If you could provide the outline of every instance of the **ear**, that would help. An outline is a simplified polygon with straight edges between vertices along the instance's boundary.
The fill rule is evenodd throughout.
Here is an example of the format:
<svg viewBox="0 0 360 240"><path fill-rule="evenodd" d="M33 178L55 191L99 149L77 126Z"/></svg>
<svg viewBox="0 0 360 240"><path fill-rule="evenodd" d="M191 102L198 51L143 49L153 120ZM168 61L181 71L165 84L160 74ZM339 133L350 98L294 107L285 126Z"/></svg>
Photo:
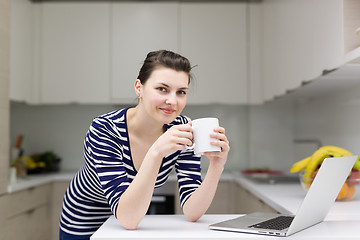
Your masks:
<svg viewBox="0 0 360 240"><path fill-rule="evenodd" d="M141 93L142 89L142 85L140 80L138 79L137 79L134 84L134 89L137 96L139 96Z"/></svg>

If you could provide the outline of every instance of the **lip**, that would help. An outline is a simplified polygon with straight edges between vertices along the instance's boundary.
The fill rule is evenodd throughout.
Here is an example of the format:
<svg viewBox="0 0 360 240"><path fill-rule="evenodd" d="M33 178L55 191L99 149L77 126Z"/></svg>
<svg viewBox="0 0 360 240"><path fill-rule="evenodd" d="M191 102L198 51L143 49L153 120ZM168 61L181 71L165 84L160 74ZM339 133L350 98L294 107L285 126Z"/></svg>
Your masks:
<svg viewBox="0 0 360 240"><path fill-rule="evenodd" d="M168 108L160 108L160 110L166 114L172 114L176 111L174 109Z"/></svg>

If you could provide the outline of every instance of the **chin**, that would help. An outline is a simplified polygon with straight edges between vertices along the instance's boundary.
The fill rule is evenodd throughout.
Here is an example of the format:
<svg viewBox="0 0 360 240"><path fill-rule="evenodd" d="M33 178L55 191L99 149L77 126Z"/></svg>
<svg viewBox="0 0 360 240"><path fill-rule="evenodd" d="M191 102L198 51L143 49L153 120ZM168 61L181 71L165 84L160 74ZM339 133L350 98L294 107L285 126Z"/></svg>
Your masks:
<svg viewBox="0 0 360 240"><path fill-rule="evenodd" d="M159 119L162 124L168 124L174 121L174 120L180 113L175 112L171 114L165 114L162 112L161 111L161 116L159 116Z"/></svg>

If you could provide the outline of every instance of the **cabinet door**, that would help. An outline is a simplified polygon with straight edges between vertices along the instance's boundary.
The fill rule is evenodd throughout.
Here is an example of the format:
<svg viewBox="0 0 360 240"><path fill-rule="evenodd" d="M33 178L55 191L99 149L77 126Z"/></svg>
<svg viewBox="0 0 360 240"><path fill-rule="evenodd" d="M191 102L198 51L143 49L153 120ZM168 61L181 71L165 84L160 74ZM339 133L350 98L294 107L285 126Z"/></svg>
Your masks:
<svg viewBox="0 0 360 240"><path fill-rule="evenodd" d="M38 207L21 214L8 219L6 225L6 229L7 239L36 240L46 240L50 239L50 230L49 213L49 209L48 205L43 205Z"/></svg>
<svg viewBox="0 0 360 240"><path fill-rule="evenodd" d="M35 18L35 7L33 3L29 1L19 0L11 0L11 29L10 60L10 92L9 96L11 100L30 102L34 102L34 90L39 86L34 83L34 62Z"/></svg>
<svg viewBox="0 0 360 240"><path fill-rule="evenodd" d="M118 103L133 102L136 97L134 91L134 83L137 77L143 61L149 51L164 49L178 51L178 16L178 3L170 2L152 2L148 3L142 2L112 2L112 22L111 26L112 32L111 47L112 56L111 73L111 93L112 101Z"/></svg>
<svg viewBox="0 0 360 240"><path fill-rule="evenodd" d="M217 188L216 193L210 206L206 212L206 214L230 214L234 213L234 201L235 195L233 189L234 185L233 182L229 181L230 182L224 181L220 181Z"/></svg>
<svg viewBox="0 0 360 240"><path fill-rule="evenodd" d="M261 200L245 189L241 186L237 184L236 189L236 196L235 213L248 214L248 213L257 212L265 212L276 213L277 211L272 208Z"/></svg>
<svg viewBox="0 0 360 240"><path fill-rule="evenodd" d="M9 204L9 200L8 195L4 195L6 196L0 196L0 239L6 239L6 229L7 211L8 211L7 209Z"/></svg>
<svg viewBox="0 0 360 240"><path fill-rule="evenodd" d="M304 82L308 82L322 75L323 71L333 69L341 64L343 55L342 2L337 0L330 1L326 0L313 1L309 0L301 1L274 1L271 0L262 2L261 22L262 28L262 46L263 52L262 65L263 91L264 100L270 100L276 96L284 95L288 91L294 90Z"/></svg>
<svg viewBox="0 0 360 240"><path fill-rule="evenodd" d="M52 184L52 190L50 206L51 208L51 237L50 239L57 240L59 237L59 221L62 209L62 206L64 195L68 186L69 186L70 181L57 181Z"/></svg>
<svg viewBox="0 0 360 240"><path fill-rule="evenodd" d="M193 65L198 65L193 69L194 77L194 82L191 87L189 94L189 103L201 104L216 103L243 104L247 102L248 83L247 76L247 57L246 8L247 4L244 2L236 3L222 2L220 3L181 3L180 14L180 47L181 53L189 59Z"/></svg>
<svg viewBox="0 0 360 240"><path fill-rule="evenodd" d="M41 2L41 42L40 57L41 65L40 69L41 81L41 103L105 103L109 102L109 20L110 3L106 2L72 2L68 1L62 2L50 2Z"/></svg>

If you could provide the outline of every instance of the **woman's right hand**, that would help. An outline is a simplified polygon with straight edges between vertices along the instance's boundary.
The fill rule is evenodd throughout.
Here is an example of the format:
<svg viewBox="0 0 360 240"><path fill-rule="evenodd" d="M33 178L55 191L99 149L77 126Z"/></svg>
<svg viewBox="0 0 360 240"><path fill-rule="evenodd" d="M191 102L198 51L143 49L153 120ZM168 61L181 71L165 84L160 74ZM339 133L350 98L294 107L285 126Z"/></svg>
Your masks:
<svg viewBox="0 0 360 240"><path fill-rule="evenodd" d="M156 140L150 149L156 151L163 157L164 157L178 150L183 150L188 146L192 146L193 142L193 136L192 132L191 123L186 123L188 124L175 125L170 128Z"/></svg>

